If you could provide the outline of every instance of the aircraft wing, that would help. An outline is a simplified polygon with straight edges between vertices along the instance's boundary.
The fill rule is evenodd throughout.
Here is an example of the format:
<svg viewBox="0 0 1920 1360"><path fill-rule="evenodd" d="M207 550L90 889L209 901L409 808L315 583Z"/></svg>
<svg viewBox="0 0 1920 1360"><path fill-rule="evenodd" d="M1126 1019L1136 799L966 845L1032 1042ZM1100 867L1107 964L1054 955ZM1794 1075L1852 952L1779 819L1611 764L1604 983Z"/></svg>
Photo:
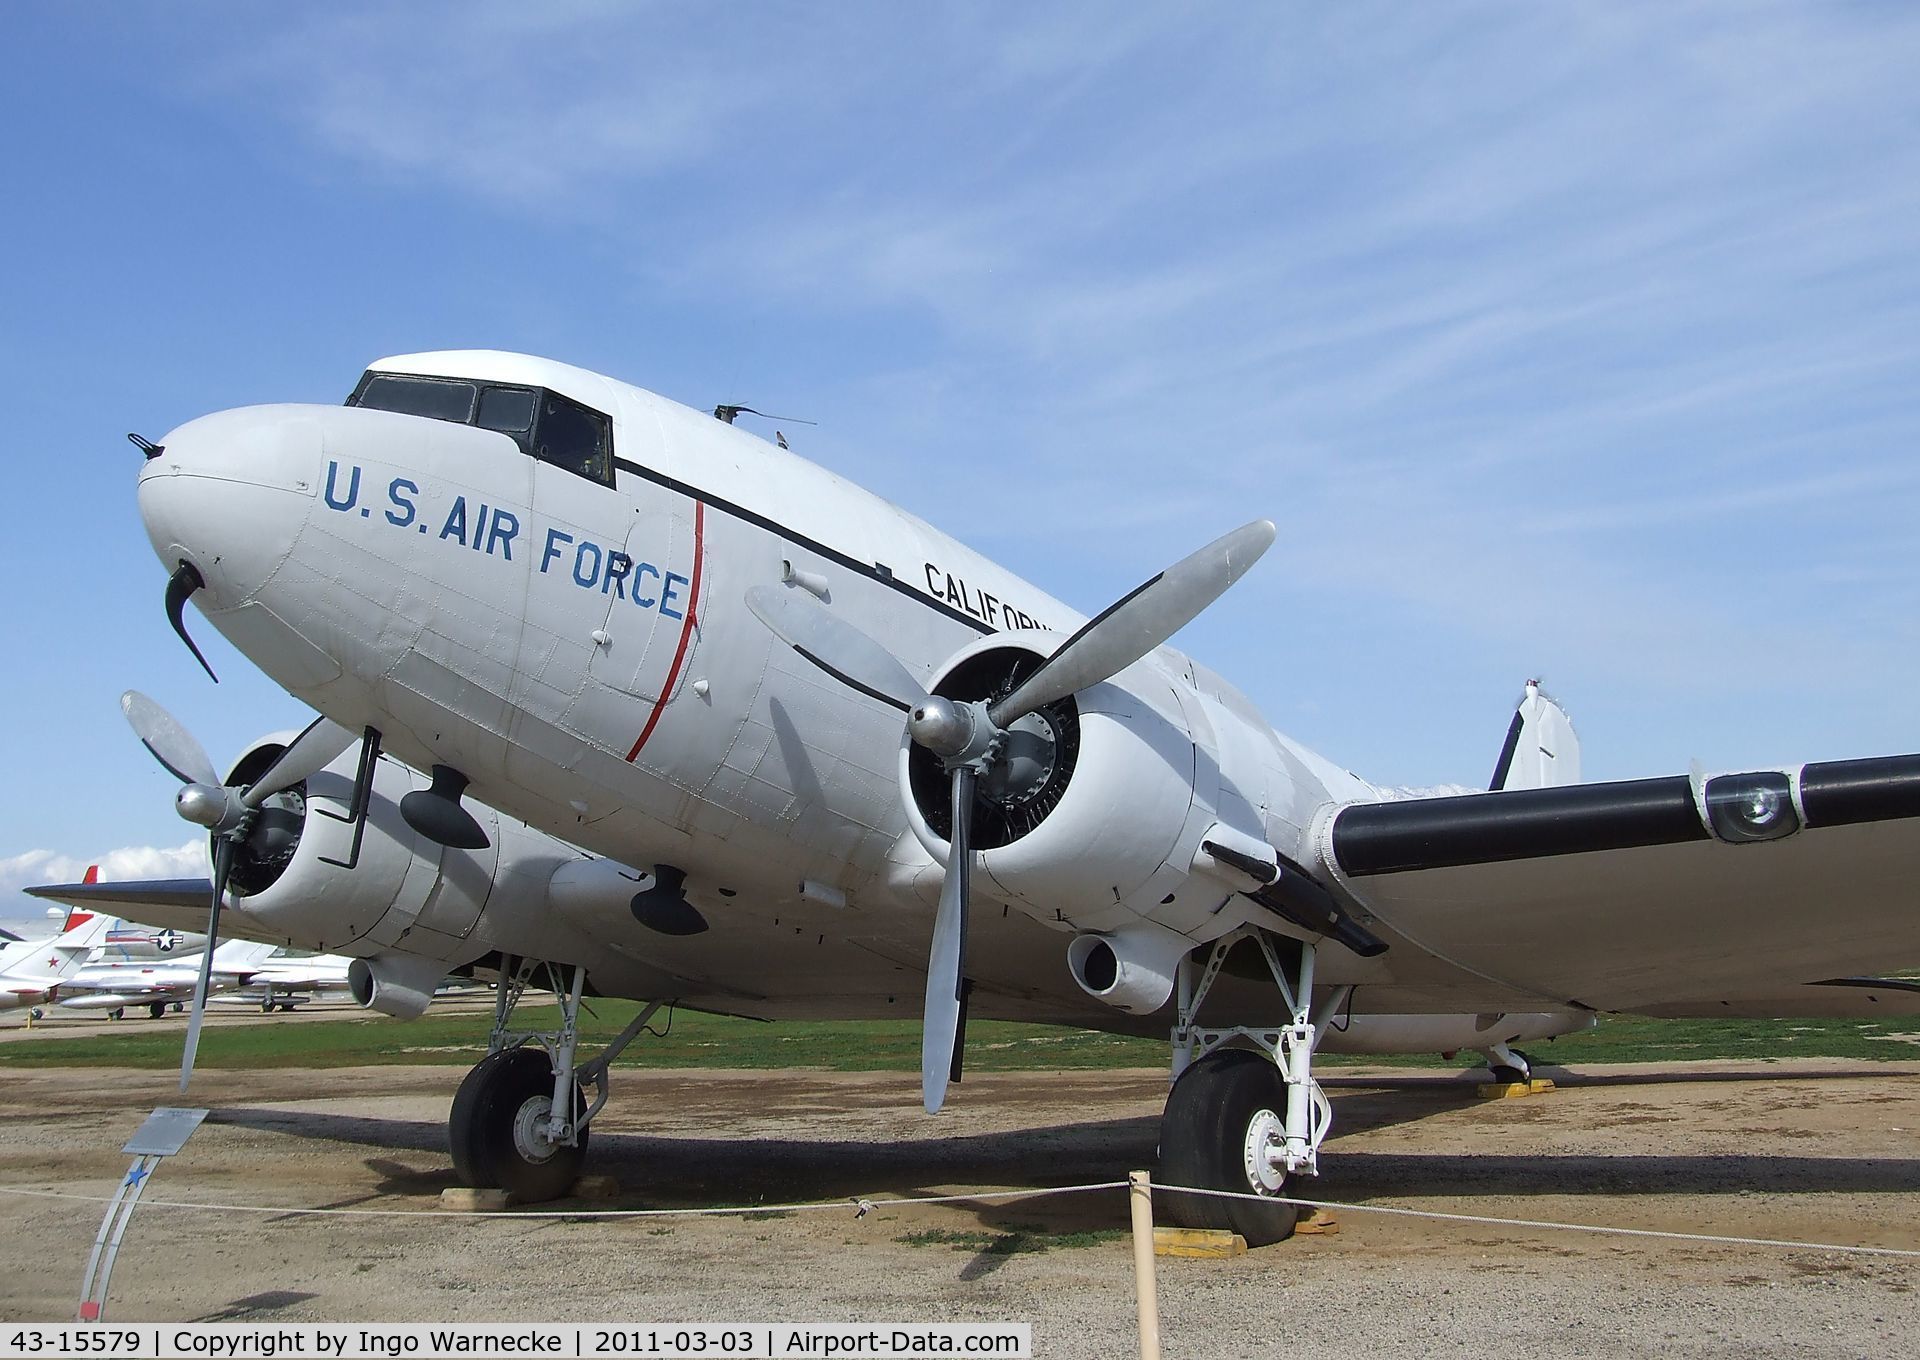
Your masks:
<svg viewBox="0 0 1920 1360"><path fill-rule="evenodd" d="M109 913L143 925L195 933L206 929L212 886L209 879L176 879L44 885L24 889L30 895L84 909ZM223 938L285 944L285 937L266 934L239 910L222 912L219 931Z"/></svg>
<svg viewBox="0 0 1920 1360"><path fill-rule="evenodd" d="M1795 1017L1830 1019L1861 1019L1920 1016L1920 982L1909 978L1847 977L1804 986L1770 997L1674 1002L1642 1007L1638 1013L1664 1018L1748 1018L1771 1019ZM1912 1035L1888 1035L1889 1040L1911 1041Z"/></svg>
<svg viewBox="0 0 1920 1360"><path fill-rule="evenodd" d="M1687 776L1348 805L1323 820L1316 835L1322 869L1354 899L1360 919L1398 951L1434 956L1501 989L1601 1010L1647 1010L1678 1005L1687 1013L1739 1014L1734 1004L1772 1005L1810 984L1920 966L1920 756L1908 755L1696 779Z"/></svg>

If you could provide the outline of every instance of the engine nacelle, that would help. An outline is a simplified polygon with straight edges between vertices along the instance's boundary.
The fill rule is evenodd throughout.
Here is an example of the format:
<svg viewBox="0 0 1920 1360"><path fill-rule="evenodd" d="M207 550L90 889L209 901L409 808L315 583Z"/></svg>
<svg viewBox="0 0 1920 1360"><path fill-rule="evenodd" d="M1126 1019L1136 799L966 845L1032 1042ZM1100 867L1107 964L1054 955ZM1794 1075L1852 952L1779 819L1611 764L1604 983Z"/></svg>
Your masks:
<svg viewBox="0 0 1920 1360"><path fill-rule="evenodd" d="M385 993L402 1012L414 1001L397 999L408 989L428 996L450 966L468 962L496 948L523 953L543 945L557 954L567 941L539 933L549 882L561 866L581 859L578 850L476 802L466 804L487 834L490 845L473 851L447 848L417 835L399 813L403 796L429 786L429 778L390 758L377 760L363 825L354 815L354 781L361 753L358 744L321 772L267 800L236 853L229 884L232 907L262 934L309 950L421 961L421 971L438 970L426 981L402 982L396 965L375 971L366 981L370 999ZM245 785L264 771L285 747L285 738L258 741L236 763L228 783Z"/></svg>
<svg viewBox="0 0 1920 1360"><path fill-rule="evenodd" d="M1221 933L1244 919L1220 909L1248 886L1200 849L1210 829L1233 824L1233 843L1265 846L1264 829L1248 802L1224 787L1217 751L1220 746L1199 696L1150 656L1110 680L1048 705L1015 725L1009 737L1014 759L1001 762L979 784L972 840L987 882L976 874L975 885L1045 921L1097 932L1120 932L1147 921L1200 941ZM959 652L930 689L958 700L988 700L1010 692L1056 644L1050 635L986 637ZM949 781L939 757L904 738L899 761L911 829L930 855L945 863L951 826ZM1257 750L1270 733L1235 733L1237 750Z"/></svg>
<svg viewBox="0 0 1920 1360"><path fill-rule="evenodd" d="M1089 933L1077 935L1068 948L1069 969L1076 983L1092 997L1132 1014L1143 1015L1158 1011L1171 998L1180 959L1195 946L1191 939L1163 927L1144 923L1109 934Z"/></svg>

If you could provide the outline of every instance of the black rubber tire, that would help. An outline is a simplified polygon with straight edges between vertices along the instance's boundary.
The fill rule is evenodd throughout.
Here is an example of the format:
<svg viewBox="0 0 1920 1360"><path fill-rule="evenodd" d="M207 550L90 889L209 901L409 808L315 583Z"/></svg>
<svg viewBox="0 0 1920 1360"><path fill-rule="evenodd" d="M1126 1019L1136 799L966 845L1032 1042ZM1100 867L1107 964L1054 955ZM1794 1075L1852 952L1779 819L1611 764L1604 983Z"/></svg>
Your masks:
<svg viewBox="0 0 1920 1360"><path fill-rule="evenodd" d="M449 1141L457 1178L470 1187L504 1189L519 1203L537 1203L565 1196L579 1177L590 1129L580 1128L575 1146L555 1148L543 1161L530 1161L516 1146L513 1126L527 1101L552 1098L553 1070L544 1050L534 1045L505 1050L487 1057L470 1071L457 1092L449 1117ZM574 1091L576 1117L586 1111L585 1093L577 1082Z"/></svg>
<svg viewBox="0 0 1920 1360"><path fill-rule="evenodd" d="M1245 1049L1218 1050L1190 1066L1172 1088L1163 1114L1158 1178L1163 1184L1260 1194L1245 1167L1245 1145L1254 1116L1265 1109L1284 1117L1286 1086L1271 1056ZM1177 1226L1228 1230L1242 1235L1250 1246L1263 1246L1290 1238L1298 1221L1299 1206L1279 1202L1271 1205L1162 1191L1155 1195L1167 1219Z"/></svg>
<svg viewBox="0 0 1920 1360"><path fill-rule="evenodd" d="M121 1021L124 1017L124 1008L117 1007L109 1011L109 1018L114 1021Z"/></svg>
<svg viewBox="0 0 1920 1360"><path fill-rule="evenodd" d="M154 1002L149 1007L149 1012L150 1018L158 1020L164 1016L166 1009L166 1003L162 1002Z"/></svg>
<svg viewBox="0 0 1920 1360"><path fill-rule="evenodd" d="M1529 1073L1518 1068L1493 1063L1490 1067L1493 1084L1523 1084L1529 1081L1530 1077Z"/></svg>

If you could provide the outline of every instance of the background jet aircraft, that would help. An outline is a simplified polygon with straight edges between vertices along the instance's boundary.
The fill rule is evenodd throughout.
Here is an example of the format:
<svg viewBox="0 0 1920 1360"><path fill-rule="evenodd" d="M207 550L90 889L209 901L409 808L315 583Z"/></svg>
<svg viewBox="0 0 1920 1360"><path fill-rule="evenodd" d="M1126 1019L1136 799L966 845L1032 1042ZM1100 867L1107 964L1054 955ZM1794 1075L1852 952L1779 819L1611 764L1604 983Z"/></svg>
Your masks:
<svg viewBox="0 0 1920 1360"><path fill-rule="evenodd" d="M276 950L255 969L232 997L258 1004L263 1012L278 1010L288 1012L324 993L337 993L343 996L350 991L349 971L353 960L345 955L315 954L299 951Z"/></svg>
<svg viewBox="0 0 1920 1360"><path fill-rule="evenodd" d="M108 917L77 910L69 914L63 932L43 939L13 942L0 952L0 1010L32 1008L37 1017L45 1004L57 998L84 966L112 923Z"/></svg>
<svg viewBox="0 0 1920 1360"><path fill-rule="evenodd" d="M171 960L196 955L205 947L205 936L196 932L176 930L168 927L156 927L124 919L115 921L103 940L99 953L101 960L136 961Z"/></svg>
<svg viewBox="0 0 1920 1360"><path fill-rule="evenodd" d="M104 1011L117 1020L127 1007L146 1007L152 1018L159 1019L170 1005L181 1005L194 998L203 960L196 957L168 963L108 961L92 962L76 970L61 986L60 1007L76 1011ZM271 944L238 940L219 946L211 959L210 994L248 985L275 949Z"/></svg>
<svg viewBox="0 0 1920 1360"><path fill-rule="evenodd" d="M166 612L188 646L187 601L273 679L324 715L304 731L262 738L220 776L199 744L151 699L129 692L126 716L177 784L176 808L209 833L212 879L51 891L155 920L351 955L355 997L392 1015L418 1015L448 971L481 971L503 980L492 1052L463 1083L448 1124L458 1174L533 1199L564 1193L578 1171L609 1068L650 1012L598 1056L576 1061L569 1030L510 1039L520 989L550 982L570 1022L585 991L771 1018L923 1016L922 1100L935 1112L961 1074L970 1014L1171 1035L1176 1081L1161 1124L1166 1182L1271 1197L1316 1169L1330 1114L1312 1071L1317 1051L1479 1050L1499 1076L1527 1075L1521 1042L1585 1027L1607 1009L1711 1014L1919 960L1920 755L1595 784L1573 782L1565 714L1530 692L1489 791L1416 798L1374 785L1278 733L1230 683L1166 643L1260 559L1276 528L1257 520L1178 561L1090 619L914 517L740 428L597 374L522 355L458 351L379 361L340 406L267 406L211 414L143 444L140 511L168 578ZM1292 1230L1289 1205L1171 1196L1177 1218L1267 1242ZM1277 629L1274 656L1309 686L1327 668ZM928 469L982 504L1018 504L955 469ZM182 1071L190 1076L204 974Z"/></svg>

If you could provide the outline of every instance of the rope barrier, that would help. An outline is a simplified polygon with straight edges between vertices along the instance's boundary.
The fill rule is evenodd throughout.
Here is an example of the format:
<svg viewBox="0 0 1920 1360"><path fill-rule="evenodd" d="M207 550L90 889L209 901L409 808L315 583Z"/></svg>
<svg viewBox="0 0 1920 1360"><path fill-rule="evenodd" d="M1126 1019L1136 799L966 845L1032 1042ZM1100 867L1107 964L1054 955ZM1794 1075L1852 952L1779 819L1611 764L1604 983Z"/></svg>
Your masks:
<svg viewBox="0 0 1920 1360"><path fill-rule="evenodd" d="M142 1198L141 1207L277 1215L377 1217L390 1218L416 1217L433 1219L470 1218L514 1221L761 1215L829 1210L852 1211L858 1219L879 1208L931 1204L961 1203L1127 1189L1129 1182L1122 1180L1063 1187L977 1192L953 1195L900 1198L851 1197L836 1201L667 1209L589 1210L400 1210L312 1207L283 1207ZM104 1203L109 1197L0 1186L0 1194L39 1198Z"/></svg>
<svg viewBox="0 0 1920 1360"><path fill-rule="evenodd" d="M1692 1233L1614 1226L1498 1217L1380 1205L1315 1200L1286 1196L1265 1196L1248 1193L1161 1185L1155 1182L1155 1191L1251 1201L1266 1204L1285 1203L1311 1208L1410 1217L1490 1226L1568 1231L1703 1243L1880 1255L1920 1259L1920 1250Z"/></svg>
<svg viewBox="0 0 1920 1360"><path fill-rule="evenodd" d="M859 1219L880 1208L998 1201L1129 1189L1127 1180L1060 1186L919 1197L852 1197L842 1200L763 1205L663 1209L478 1211L474 1210L399 1210L248 1205L198 1201L142 1200L142 1206L175 1210L301 1216L344 1216L386 1218L468 1218L510 1221L744 1216L850 1210ZM1153 1182L1152 1191L1248 1201L1268 1205L1282 1203L1337 1212L1366 1213L1504 1228L1561 1231L1698 1243L1920 1259L1920 1250L1661 1230L1467 1214L1446 1211L1173 1186ZM104 1203L107 1196L0 1186L0 1195Z"/></svg>

